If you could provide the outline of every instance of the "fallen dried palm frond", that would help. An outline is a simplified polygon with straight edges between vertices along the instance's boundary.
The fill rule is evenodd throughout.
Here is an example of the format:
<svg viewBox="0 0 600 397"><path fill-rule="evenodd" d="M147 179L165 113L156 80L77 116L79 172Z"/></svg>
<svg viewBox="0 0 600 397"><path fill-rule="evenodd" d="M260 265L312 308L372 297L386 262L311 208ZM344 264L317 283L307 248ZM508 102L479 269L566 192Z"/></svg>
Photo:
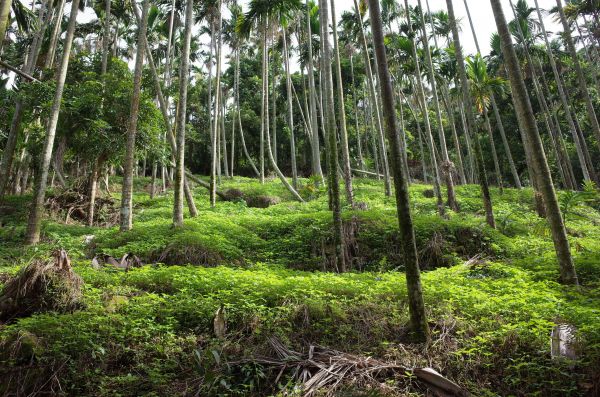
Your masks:
<svg viewBox="0 0 600 397"><path fill-rule="evenodd" d="M287 371L295 381L300 383L304 397L314 396L319 391L324 391L326 395L332 395L341 385L366 386L381 386L386 379L399 376L413 376L437 396L468 396L467 392L431 368L408 368L393 362L388 362L369 357L355 355L319 346L311 345L305 354L291 350L276 338L270 338L269 342L275 357L259 356L238 362L238 364L251 362L276 369L278 374L274 382L276 384Z"/></svg>
<svg viewBox="0 0 600 397"><path fill-rule="evenodd" d="M6 283L0 295L0 320L5 321L13 318L26 316L37 312L48 311L68 312L80 308L82 295L81 291L82 279L73 272L69 258L64 250L55 251L52 259L48 261L36 260L30 264L17 275Z"/></svg>

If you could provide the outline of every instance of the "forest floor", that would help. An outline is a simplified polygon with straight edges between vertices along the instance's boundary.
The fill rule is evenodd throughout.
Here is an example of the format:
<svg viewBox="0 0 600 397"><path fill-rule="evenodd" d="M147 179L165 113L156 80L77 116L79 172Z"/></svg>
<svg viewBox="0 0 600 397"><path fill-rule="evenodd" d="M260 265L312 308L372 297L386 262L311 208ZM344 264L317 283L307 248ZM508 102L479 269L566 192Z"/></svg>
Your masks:
<svg viewBox="0 0 600 397"><path fill-rule="evenodd" d="M562 191L560 195L581 287L560 286L552 240L545 220L535 215L532 190L493 189L494 209L498 224L497 231L486 226L478 186L456 187L461 211L443 219L436 215L435 199L430 197L430 185L412 185L411 195L426 306L434 340L428 347L409 343L406 292L393 198L385 198L380 181L356 179L355 195L361 209L344 208L344 229L351 272L337 275L332 267L331 213L327 209L327 192L302 179L301 195L312 198L307 204L294 202L278 180L269 180L264 186L247 178L223 179L221 189L241 198L209 207L208 191L198 186L194 192L200 216L186 219L184 228L172 229L172 192L149 199L147 177L135 180L134 229L122 234L114 224L120 195L113 193L114 207L103 205L98 214L99 226L87 227L77 218L81 210L58 204L65 195L56 189L50 196L52 212L43 225L43 242L34 247L22 247L29 196L7 198L0 206L0 287L29 263L49 257L57 247L67 251L75 271L83 280L81 301L77 309L65 313L43 312L0 322L0 395L147 396L303 396L293 370L300 365L314 373L298 356L331 349L358 368L374 360L388 369L362 376L347 376L333 390L331 382L315 394L345 396L418 396L430 393L411 373L397 368L431 367L475 396L600 396L600 202ZM549 334L558 323L576 326L574 346L578 359L551 359ZM109 263L131 253L141 260L125 270ZM113 179L110 188L119 193L119 179Z"/></svg>

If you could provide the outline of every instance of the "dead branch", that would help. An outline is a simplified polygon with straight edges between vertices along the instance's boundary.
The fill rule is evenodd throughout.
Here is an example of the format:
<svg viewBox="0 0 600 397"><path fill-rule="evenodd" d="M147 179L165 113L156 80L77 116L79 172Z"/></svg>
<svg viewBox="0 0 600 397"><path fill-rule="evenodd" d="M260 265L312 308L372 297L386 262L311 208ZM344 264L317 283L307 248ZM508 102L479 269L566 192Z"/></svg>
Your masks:
<svg viewBox="0 0 600 397"><path fill-rule="evenodd" d="M40 81L34 77L25 72L24 72L13 66L7 63L2 60L0 60L0 66L1 66L11 71L28 80L33 82L40 83Z"/></svg>

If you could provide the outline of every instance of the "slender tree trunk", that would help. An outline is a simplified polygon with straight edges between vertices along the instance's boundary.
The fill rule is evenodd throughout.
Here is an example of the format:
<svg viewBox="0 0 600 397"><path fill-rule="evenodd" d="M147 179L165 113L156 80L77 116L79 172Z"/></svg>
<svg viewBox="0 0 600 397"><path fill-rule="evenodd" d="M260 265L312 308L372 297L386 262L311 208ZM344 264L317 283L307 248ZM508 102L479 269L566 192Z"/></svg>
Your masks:
<svg viewBox="0 0 600 397"><path fill-rule="evenodd" d="M524 47L527 64L527 70L531 76L534 85L534 89L541 109L543 113L544 121L548 134L552 137L554 133L551 116L546 100L540 87L537 79L537 75L527 42L521 28L521 24L517 24L517 30L524 44ZM533 165L530 167L535 191L536 207L539 217L546 217L546 210L539 187L543 185L543 182L539 180L540 174ZM530 162L534 161L531 145L525 145L525 150L529 152L527 158ZM516 20L518 18L512 0L510 0L511 9Z"/></svg>
<svg viewBox="0 0 600 397"><path fill-rule="evenodd" d="M241 116L240 99L239 90L240 68L240 63L239 48L236 52L235 79L235 92L236 112L240 135L240 139L242 147L244 154L256 175L260 178L260 172L256 167L254 162L249 154L245 141L244 137L244 133L241 120Z"/></svg>
<svg viewBox="0 0 600 397"><path fill-rule="evenodd" d="M558 105L552 101L548 110L551 114L550 116L556 129L554 131L554 137L557 147L557 151L559 155L565 175L565 180L567 189L577 190L577 184L575 179L574 172L568 153L565 148L562 130L557 114ZM538 66L541 72L540 75L544 92L550 98L552 94L542 66L541 62L538 58Z"/></svg>
<svg viewBox="0 0 600 397"><path fill-rule="evenodd" d="M147 39L146 39L144 44L146 49L147 62L150 68L153 77L159 105L166 127L166 131L164 135L171 149L171 157L174 165L176 162L175 155L177 152L177 144L173 132L173 127L168 112L168 99L163 96L162 88L150 48ZM188 181L188 178L184 176L184 190L186 200L191 217L196 217L198 213ZM162 166L161 177L163 186L162 188L163 192L166 188L165 184L165 180L168 176L168 172L166 172L166 168ZM141 20L137 7L132 7L139 25Z"/></svg>
<svg viewBox="0 0 600 397"><path fill-rule="evenodd" d="M597 89L600 88L598 77L598 68L593 66L595 61L588 50L588 46L585 42L584 37L576 18L573 21L581 40L584 52L585 58L587 62L590 67L588 68L595 86ZM595 45L591 47L595 49Z"/></svg>
<svg viewBox="0 0 600 397"><path fill-rule="evenodd" d="M372 112L375 112L375 116L377 137L379 141L381 159L384 178L385 196L391 196L391 182L389 174L389 165L387 157L387 153L380 114L378 108L378 97L375 89L373 73L372 72L368 49L361 15L357 0L354 1L355 12L359 20L360 38L365 65L367 82L370 94Z"/></svg>
<svg viewBox="0 0 600 397"><path fill-rule="evenodd" d="M428 177L426 159L423 143L423 135L421 125L417 116L417 114L413 107L409 101L402 93L400 90L401 97L406 103L412 116L417 128L417 136L420 155L423 180L424 183L428 183ZM408 168L407 170L407 177L408 175Z"/></svg>
<svg viewBox="0 0 600 397"><path fill-rule="evenodd" d="M234 109L232 113L231 122L231 132L230 153L231 153L230 160L230 175L232 179L234 176L234 172L235 150L235 145L236 119L236 110Z"/></svg>
<svg viewBox="0 0 600 397"><path fill-rule="evenodd" d="M454 44L458 71L462 92L463 104L465 107L466 122L468 131L474 131L475 122L473 117L474 107L470 93L469 83L466 74L463 55L458 31L458 27L453 7L452 0L446 0ZM488 185L486 172L484 164L483 157L479 140L476 136L474 140L475 160L475 164L482 193L483 202L486 215L486 221L490 227L495 228L495 221L493 211L491 196Z"/></svg>
<svg viewBox="0 0 600 397"><path fill-rule="evenodd" d="M361 171L365 169L364 164L363 153L362 149L361 136L359 125L359 120L356 87L355 85L354 70L353 54L350 54L349 58L350 58L351 81L352 87L353 104L354 110L354 114L356 134L359 167Z"/></svg>
<svg viewBox="0 0 600 397"><path fill-rule="evenodd" d="M61 0L57 7L57 14L55 19L55 23L48 47L48 51L46 55L46 59L44 67L48 69L53 68L56 56L56 51L61 30L65 4L65 0Z"/></svg>
<svg viewBox="0 0 600 397"><path fill-rule="evenodd" d="M173 225L176 227L182 227L184 218L183 209L183 203L185 191L184 187L185 175L185 136L187 113L187 90L189 75L189 60L193 22L193 0L186 0L184 33L182 47L179 75L179 99L176 126L176 156L174 198Z"/></svg>
<svg viewBox="0 0 600 397"><path fill-rule="evenodd" d="M88 194L89 200L88 204L87 221L87 225L91 227L93 225L95 213L95 201L97 190L97 183L100 173L103 162L98 158L93 161L88 183Z"/></svg>
<svg viewBox="0 0 600 397"><path fill-rule="evenodd" d="M221 170L222 172L221 163L221 128L220 124L221 118L221 105L216 111L216 116L215 120L216 124L216 155L216 186L219 186L221 183ZM215 195L216 197L216 192Z"/></svg>
<svg viewBox="0 0 600 397"><path fill-rule="evenodd" d="M322 86L323 103L324 127L329 142L330 158L328 172L329 188L331 192L331 200L333 215L335 258L334 267L340 272L347 271L344 250L343 226L342 224L338 169L338 156L336 123L334 106L333 87L333 80L331 68L331 52L328 33L329 19L328 0L319 0L319 12L321 28L321 71L323 75L324 86Z"/></svg>
<svg viewBox="0 0 600 397"><path fill-rule="evenodd" d="M538 175L539 188L542 194L547 211L547 217L551 229L560 269L561 281L566 284L578 284L577 276L571 255L566 230L555 192L550 171L548 166L531 104L513 45L511 35L499 0L490 0L502 46L502 50L508 70L519 123L526 134L531 145L534 166Z"/></svg>
<svg viewBox="0 0 600 397"><path fill-rule="evenodd" d="M520 190L522 187L518 173L511 153L510 146L507 139L503 123L499 111L496 100L495 95L492 93L490 100L496 121L498 129L500 133L503 144L515 186ZM478 53L481 53L477 36L475 31L467 1L468 0L463 0L467 14L471 30L476 46ZM499 173L498 179L500 187L502 188L501 180L501 176ZM493 137L491 137L489 141L493 141ZM495 146L493 146L494 154L495 152Z"/></svg>
<svg viewBox="0 0 600 397"><path fill-rule="evenodd" d="M141 83L144 60L149 0L144 0L141 19L141 23L138 30L137 51L134 74L134 81L129 122L128 126L123 180L121 204L120 217L120 231L126 231L132 229L133 215L133 204L132 200L133 188L133 179L135 152L135 141L137 130L138 119L141 90Z"/></svg>
<svg viewBox="0 0 600 397"><path fill-rule="evenodd" d="M8 136L2 154L2 161L0 165L0 198L4 197L12 168L13 161L24 110L23 100L17 97ZM32 75L38 59L41 42L48 24L50 12L47 12L49 0L44 0L41 5L38 14L38 19L40 22L40 28L34 32L31 44L22 71L27 74Z"/></svg>
<svg viewBox="0 0 600 397"><path fill-rule="evenodd" d="M593 162L591 156L583 131L579 122L577 118L573 121L575 122L576 129L579 139L582 144L582 147L585 159L588 169L591 180L597 182L597 178L593 166Z"/></svg>
<svg viewBox="0 0 600 397"><path fill-rule="evenodd" d="M262 91L261 96L262 100L261 107L261 123L260 138L259 159L260 181L261 185L265 183L265 160L264 162L265 129L268 129L268 124L265 120L268 116L268 110L265 106L266 99L265 98L268 94L268 86L265 85L267 80L265 76L268 76L268 70L266 70L267 64L267 37L266 26L264 26L262 34L262 84ZM265 25L266 22L262 21Z"/></svg>
<svg viewBox="0 0 600 397"><path fill-rule="evenodd" d="M458 174L463 185L467 183L460 143L457 132L453 110L450 104L448 89L448 87L442 84L441 89L442 98L451 128L456 152L456 157L458 165ZM429 22L432 29L432 34L436 50L441 49L438 44L437 35L434 28L433 15L430 10L429 1L426 0L426 4ZM425 26L424 22L422 26Z"/></svg>
<svg viewBox="0 0 600 397"><path fill-rule="evenodd" d="M104 30L103 37L102 45L103 49L102 51L101 70L101 74L105 74L107 70L108 63L109 47L110 25L111 7L111 0L105 0Z"/></svg>
<svg viewBox="0 0 600 397"><path fill-rule="evenodd" d="M308 48L308 70L309 92L310 117L311 121L312 143L311 147L312 163L312 174L318 177L321 183L324 183L324 178L321 165L320 152L320 147L318 127L317 117L316 94L316 89L314 80L313 53L311 23L309 0L306 0L307 16Z"/></svg>
<svg viewBox="0 0 600 397"><path fill-rule="evenodd" d="M272 134L271 145L274 159L276 163L278 162L277 149L277 97L278 99L277 90L277 78L279 77L277 73L277 65L278 65L276 57L277 53L273 47L271 55L272 57L272 66L271 70L272 74L272 105Z"/></svg>
<svg viewBox="0 0 600 397"><path fill-rule="evenodd" d="M559 172L564 185L569 184L566 174L566 168L564 160L558 148L557 144L556 135L562 133L559 125L554 123L552 116L552 113L549 107L537 77L534 65L533 64L529 67L534 82L534 86L537 98L543 113L544 122L550 138L551 143L557 158ZM528 64L532 61L527 49ZM570 189L575 189L572 185ZM543 75L543 68L541 72Z"/></svg>
<svg viewBox="0 0 600 397"><path fill-rule="evenodd" d="M368 127L369 135L371 139L371 143L373 154L373 160L376 174L379 181L381 178L379 155L379 149L377 145L375 134L375 125L373 113L372 108L371 98L367 96L366 91L364 97L366 101L365 112L365 123Z"/></svg>
<svg viewBox="0 0 600 397"><path fill-rule="evenodd" d="M488 115L485 109L483 113L485 126L488 133L488 137L490 146L490 149L492 153L492 159L494 164L494 168L496 175L496 182L501 192L503 188L503 182L496 148L493 133Z"/></svg>
<svg viewBox="0 0 600 397"><path fill-rule="evenodd" d="M426 342L430 340L429 328L425 311L414 231L410 209L410 201L407 180L403 172L400 142L397 129L393 94L384 43L381 19L381 13L378 0L369 0L372 32L375 50L378 54L378 72L382 94L383 112L385 117L388 136L391 148L392 169L394 174L394 179L398 221L403 249L406 274L408 299L412 331L415 341Z"/></svg>
<svg viewBox="0 0 600 397"><path fill-rule="evenodd" d="M590 174L587 167L583 151L582 144L578 136L575 125L573 115L571 111L561 76L560 75L552 52L551 47L537 0L534 0L538 17L538 21L545 41L547 54L553 73L563 108L574 142L580 166L585 180L590 180Z"/></svg>
<svg viewBox="0 0 600 397"><path fill-rule="evenodd" d="M349 206L353 206L353 193L352 178L348 140L346 124L345 104L343 91L341 65L335 10L335 0L331 0L331 22L333 31L334 53L336 71L338 106L338 111L340 139L340 143L342 147L342 152L343 170L346 198Z"/></svg>
<svg viewBox="0 0 600 397"><path fill-rule="evenodd" d="M41 222L44 210L45 193L47 185L48 173L52 156L52 152L64 88L70 57L71 49L75 31L79 0L73 0L67 32L63 48L63 54L57 75L56 89L49 120L48 121L44 143L41 155L41 162L36 180L32 204L29 216L26 234L26 244L36 244L40 238L40 234Z"/></svg>
<svg viewBox="0 0 600 397"><path fill-rule="evenodd" d="M211 207L215 207L216 203L216 177L217 167L219 160L217 153L217 143L219 131L219 123L218 116L220 111L221 83L221 61L222 51L221 26L222 22L221 1L219 1L219 18L217 35L216 68L216 82L214 106L214 112L213 129L211 135L211 166L210 183L211 187L210 192L210 203ZM214 38L215 32L212 33Z"/></svg>
<svg viewBox="0 0 600 397"><path fill-rule="evenodd" d="M10 12L12 0L0 0L0 54L2 50L2 46L6 35L6 33L9 23Z"/></svg>
<svg viewBox="0 0 600 397"><path fill-rule="evenodd" d="M437 160L435 146L432 133L424 90L423 84L421 78L421 72L419 58L417 52L417 46L413 39L414 35L409 10L408 0L405 0L405 5L407 21L407 25L409 26L409 35L411 36L413 61L415 66L415 80L417 91L417 97L421 108L422 114L426 129L426 142L429 148L434 175L434 190L436 195L438 211L441 217L445 215L445 210L442 196L441 185L440 168Z"/></svg>
<svg viewBox="0 0 600 397"><path fill-rule="evenodd" d="M433 101L437 117L438 133L442 157L443 162L441 166L441 171L445 179L447 190L448 204L451 209L458 212L459 209L455 194L452 173L454 166L449 157L447 147L443 125L443 119L438 95L434 69L430 51L425 20L422 10L421 0L418 0L420 20L422 27L422 35L425 57L427 64L433 97Z"/></svg>
<svg viewBox="0 0 600 397"><path fill-rule="evenodd" d="M461 98L458 104L462 127L464 132L466 145L467 149L467 154L469 161L469 177L468 179L470 183L477 183L476 172L477 168L475 165L475 156L473 148L473 145L466 119L463 99Z"/></svg>
<svg viewBox="0 0 600 397"><path fill-rule="evenodd" d="M284 25L283 30L283 53L286 78L286 83L288 115L288 126L290 133L290 151L292 175L292 185L296 190L298 187L298 179L296 159L296 150L295 143L293 109L292 86L287 39L286 27Z"/></svg>
<svg viewBox="0 0 600 397"><path fill-rule="evenodd" d="M462 152L459 138L456 127L456 121L455 117L454 110L451 106L447 98L447 94L444 87L442 87L442 93L444 106L447 114L449 118L449 123L451 127L452 135L456 152L456 157L458 165L458 174L460 179L460 183L464 185L467 183L466 175Z"/></svg>
<svg viewBox="0 0 600 397"><path fill-rule="evenodd" d="M269 47L267 32L268 27L266 21L263 27L263 39L264 37L262 59L263 65L262 69L263 81L263 94L262 98L265 117L264 123L265 129L264 134L267 141L266 143L267 153L273 169L278 176L280 180L290 193L300 202L304 202L304 200L287 180L284 175L280 170L275 161L271 147L269 127L269 97L268 93L269 79L269 73L268 72L269 68L268 45Z"/></svg>
<svg viewBox="0 0 600 397"><path fill-rule="evenodd" d="M223 167L224 173L226 178L229 178L229 167L227 145L225 123L226 108L225 105L226 100L225 95L221 89L221 96L223 99L221 105L221 148L223 163Z"/></svg>
<svg viewBox="0 0 600 397"><path fill-rule="evenodd" d="M398 91L399 112L400 116L400 129L402 132L400 135L400 142L401 146L402 160L405 172L407 178L407 182L410 187L411 181L410 170L408 162L408 153L405 127L404 118L404 110L402 104L401 95L401 83L397 83Z"/></svg>
<svg viewBox="0 0 600 397"><path fill-rule="evenodd" d="M151 180L151 184L150 199L154 199L155 198L156 190L157 167L157 163L155 160L152 165Z"/></svg>
<svg viewBox="0 0 600 397"><path fill-rule="evenodd" d="M585 75L578 56L571 34L569 25L564 13L561 0L556 0L557 8L564 30L563 35L563 39L570 54L578 79L580 95L584 100L586 105L588 118L597 141L598 146L600 147L600 125L598 121L590 95Z"/></svg>

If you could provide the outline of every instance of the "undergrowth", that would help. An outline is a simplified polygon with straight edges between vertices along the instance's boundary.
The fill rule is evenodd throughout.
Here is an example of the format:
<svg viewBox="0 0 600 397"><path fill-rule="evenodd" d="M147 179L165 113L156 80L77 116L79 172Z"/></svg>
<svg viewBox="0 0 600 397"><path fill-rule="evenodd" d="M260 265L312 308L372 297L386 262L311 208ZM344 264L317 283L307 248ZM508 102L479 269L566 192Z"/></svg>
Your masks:
<svg viewBox="0 0 600 397"><path fill-rule="evenodd" d="M62 223L64 218L48 219L43 226L43 242L35 248L21 246L29 197L9 197L0 208L0 276L0 283L35 258L44 258L54 247L66 248L83 283L83 309L66 314L42 313L0 325L0 394L26 395L37 392L82 396L183 395L231 396L238 395L293 395L294 386L286 372L275 384L268 368L235 362L269 352L267 338L275 336L299 352L314 343L348 352L396 360L408 367L429 365L476 395L569 396L592 395L600 390L600 260L598 203L592 200L577 201L566 192L559 193L570 210L567 225L582 288L561 286L550 234L544 221L535 214L531 189L492 191L498 230L487 228L477 186L456 186L462 212L441 220L436 214L435 199L423 195L430 186L412 185L411 195L428 318L433 331L433 344L427 349L406 343L408 318L405 286L393 198L386 198L378 181L356 180L356 200L364 210L344 208L345 234L354 271L342 275L331 272L331 213L327 211L327 192L307 188L314 199L305 204L294 202L278 181L261 184L248 179L225 180L221 189L237 188L249 196L277 196L282 202L263 209L249 207L245 201L219 202L210 209L206 192L201 188L194 189L200 215L175 231L171 226L172 195L168 194L151 199L143 190L148 180L136 180L134 229L128 232ZM549 351L549 332L560 322L577 326L578 361L552 360ZM129 252L150 264L126 272L112 267L92 268L89 262L94 255L121 256ZM396 395L417 395L422 392L416 385L391 377L388 384ZM227 322L226 338L215 337L213 323L217 309L224 310ZM349 390L337 395L363 395L369 391Z"/></svg>

